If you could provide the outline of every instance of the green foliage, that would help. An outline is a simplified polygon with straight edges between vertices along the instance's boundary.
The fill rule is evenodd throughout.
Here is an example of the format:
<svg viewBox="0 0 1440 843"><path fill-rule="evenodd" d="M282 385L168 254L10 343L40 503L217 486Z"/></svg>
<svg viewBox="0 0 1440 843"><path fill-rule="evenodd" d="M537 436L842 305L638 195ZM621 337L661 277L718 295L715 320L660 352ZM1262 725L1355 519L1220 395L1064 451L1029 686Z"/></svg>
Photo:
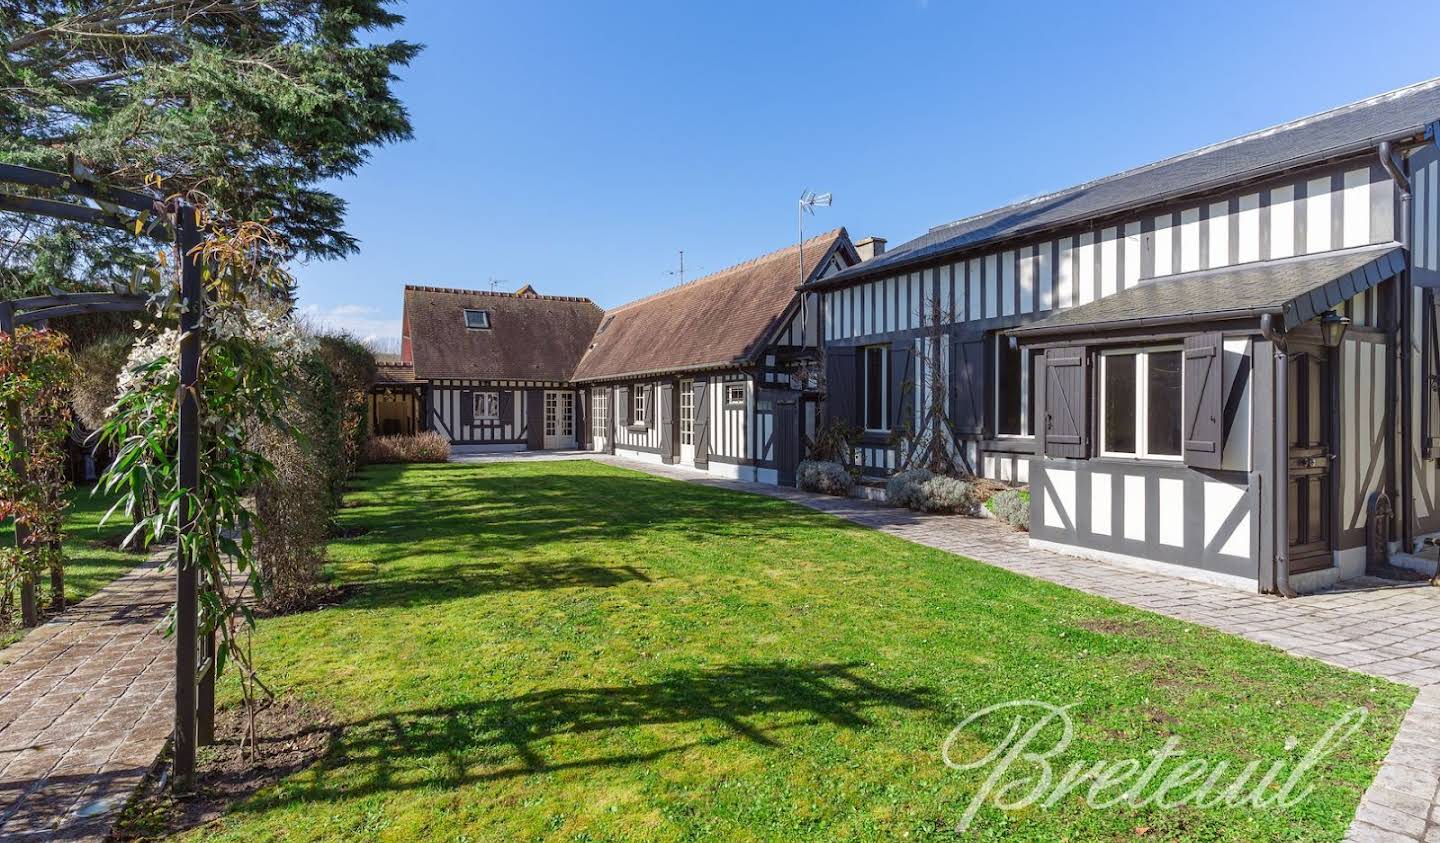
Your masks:
<svg viewBox="0 0 1440 843"><path fill-rule="evenodd" d="M333 608L259 621L255 654L275 683L335 713L336 737L323 762L291 775L181 839L198 843L341 840L992 841L1314 841L1342 839L1416 691L919 545L776 499L658 478L586 461L369 467L339 519L359 535L332 543L330 564L351 597ZM1240 768L1255 759L1296 761L1342 713L1362 704L1372 712L1361 730L1306 777L1314 792L1294 809L1213 806L1086 809L1079 795L1016 815L986 808L964 838L953 827L992 769L953 771L942 764L941 745L964 717L994 703L1025 698L1074 705L1075 742L1050 760L1058 776L1073 763L1147 759L1174 734L1184 753L1165 772L1198 757ZM1007 718L955 747L954 759L980 758L1009 734ZM1005 783L1038 775L1035 763L1016 763ZM238 697L230 683L220 687L222 703Z"/></svg>
<svg viewBox="0 0 1440 843"><path fill-rule="evenodd" d="M1019 530L1029 531L1030 495L1028 491L1017 489L1007 489L994 494L986 503L986 508L995 515L997 519Z"/></svg>
<svg viewBox="0 0 1440 843"><path fill-rule="evenodd" d="M369 391L376 378L376 365L373 353L362 342L347 334L326 333L318 336L316 354L327 368L333 381L334 398L332 404L336 409L340 440L340 484L348 479L363 462L366 442L369 438Z"/></svg>
<svg viewBox="0 0 1440 843"><path fill-rule="evenodd" d="M65 335L22 326L12 334L0 333L0 521L11 520L16 525L14 546L0 549L0 623L8 622L12 599L22 580L37 582L42 571L52 570L58 593L52 594L52 603L64 605L61 544L69 484L66 475L66 439L70 430L69 396L74 369Z"/></svg>
<svg viewBox="0 0 1440 843"><path fill-rule="evenodd" d="M163 193L201 192L242 219L267 220L299 254L324 258L354 253L357 241L344 230L344 201L322 188L327 182L353 174L377 146L411 137L410 118L392 90L395 70L411 61L420 48L402 41L373 41L402 21L389 0L158 0L142 3L131 0L6 0L0 3L0 89L0 161L64 170L66 154L76 155L109 182L130 188L156 183ZM125 235L61 224L0 219L0 239L19 244L4 268L12 292L106 275L121 279L152 260Z"/></svg>

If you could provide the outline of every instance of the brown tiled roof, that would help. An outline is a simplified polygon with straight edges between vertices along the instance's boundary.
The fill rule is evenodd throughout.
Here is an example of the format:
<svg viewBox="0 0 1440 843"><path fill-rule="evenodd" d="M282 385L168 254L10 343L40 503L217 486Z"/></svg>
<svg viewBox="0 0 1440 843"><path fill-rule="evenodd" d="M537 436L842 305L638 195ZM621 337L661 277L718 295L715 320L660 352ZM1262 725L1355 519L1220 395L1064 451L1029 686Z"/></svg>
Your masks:
<svg viewBox="0 0 1440 843"><path fill-rule="evenodd" d="M574 380L605 380L656 373L722 367L750 361L775 329L796 294L795 287L802 282L796 245L607 311L593 342L575 370ZM808 280L837 247L850 249L847 232L842 227L804 242L804 280Z"/></svg>
<svg viewBox="0 0 1440 843"><path fill-rule="evenodd" d="M587 298L479 291L407 285L404 296L405 347L409 348L416 377L423 380L446 379L501 379L559 381L568 380L601 319L602 310ZM467 329L463 311L469 309L490 311L490 329Z"/></svg>
<svg viewBox="0 0 1440 843"><path fill-rule="evenodd" d="M380 355L376 355L377 359L375 385L399 385L412 384L417 381L414 365L388 360L379 360Z"/></svg>

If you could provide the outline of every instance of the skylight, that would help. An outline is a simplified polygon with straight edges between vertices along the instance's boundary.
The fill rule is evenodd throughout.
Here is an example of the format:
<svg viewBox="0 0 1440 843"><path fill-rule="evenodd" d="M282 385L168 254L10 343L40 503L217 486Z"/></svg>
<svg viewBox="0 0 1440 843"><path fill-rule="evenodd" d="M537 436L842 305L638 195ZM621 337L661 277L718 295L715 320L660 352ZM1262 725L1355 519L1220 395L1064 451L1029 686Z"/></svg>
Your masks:
<svg viewBox="0 0 1440 843"><path fill-rule="evenodd" d="M488 329L491 327L490 320L490 312L485 310L474 310L466 309L464 312L465 324L468 329Z"/></svg>

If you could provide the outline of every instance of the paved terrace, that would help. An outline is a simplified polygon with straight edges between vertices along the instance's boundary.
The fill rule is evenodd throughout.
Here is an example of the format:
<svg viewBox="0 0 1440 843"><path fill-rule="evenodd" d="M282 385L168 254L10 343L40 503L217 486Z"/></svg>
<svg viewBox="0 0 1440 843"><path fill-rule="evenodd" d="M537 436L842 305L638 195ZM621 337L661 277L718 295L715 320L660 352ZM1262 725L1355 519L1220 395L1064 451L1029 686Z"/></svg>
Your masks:
<svg viewBox="0 0 1440 843"><path fill-rule="evenodd" d="M103 840L124 804L161 752L172 728L173 648L157 629L173 599L173 581L152 562L141 565L0 653L0 827L0 840L24 843Z"/></svg>

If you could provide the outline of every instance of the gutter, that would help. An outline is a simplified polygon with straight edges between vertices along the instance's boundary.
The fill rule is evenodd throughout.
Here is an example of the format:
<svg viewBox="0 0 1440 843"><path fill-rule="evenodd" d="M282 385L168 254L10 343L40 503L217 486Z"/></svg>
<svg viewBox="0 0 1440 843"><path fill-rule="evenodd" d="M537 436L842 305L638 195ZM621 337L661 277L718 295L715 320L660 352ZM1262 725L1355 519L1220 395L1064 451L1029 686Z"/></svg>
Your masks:
<svg viewBox="0 0 1440 843"><path fill-rule="evenodd" d="M1166 327L1178 325L1192 325L1199 321L1222 321L1270 317L1281 306L1269 306L1234 309L1204 313L1173 314L1161 316L1141 317L1088 324L1078 323L1032 328L1020 327L1000 332L1006 335L1013 336L1021 340L1065 334L1118 332L1136 328Z"/></svg>
<svg viewBox="0 0 1440 843"><path fill-rule="evenodd" d="M1412 186L1389 140L1380 142L1376 149L1381 164L1393 180L1400 194L1400 244L1407 254L1406 268L1397 281L1398 323L1395 333L1399 368L1397 390L1400 394L1399 442L1395 442L1395 425L1386 425L1388 451L1387 465L1395 466L1398 457L1399 481L1399 499L1403 501L1403 518L1401 524L1401 547L1405 553L1413 553L1414 513L1414 469L1410 447L1414 439L1412 416L1413 410L1413 287L1412 274L1409 268Z"/></svg>
<svg viewBox="0 0 1440 843"><path fill-rule="evenodd" d="M1288 521L1289 511L1288 452L1289 444L1288 357L1286 340L1283 333L1274 328L1272 314L1261 314L1259 329L1262 336L1274 346L1274 381L1271 399L1273 403L1273 431L1272 480L1274 507L1272 522L1274 526L1274 552L1272 560L1272 580L1274 593L1286 598L1293 598L1298 596L1289 583L1289 569L1288 550L1289 544Z"/></svg>
<svg viewBox="0 0 1440 843"><path fill-rule="evenodd" d="M989 240L980 240L947 250L941 250L868 268L849 276L839 273L835 276L810 282L798 288L808 291L845 287L878 275L984 248L995 248L1007 242L1072 227L1087 220L1100 220L1139 209L1213 191L1219 188L1232 187L1259 179L1280 175L1290 171L1355 156L1372 151L1378 143L1388 145L1421 135L1428 126L1422 125L1386 137L1375 137L1310 155L1287 160L1271 166L1170 191L1114 206L1092 214L1082 215L1031 229L1018 229L1000 238ZM1061 193L1079 190L1085 185L1079 185Z"/></svg>

